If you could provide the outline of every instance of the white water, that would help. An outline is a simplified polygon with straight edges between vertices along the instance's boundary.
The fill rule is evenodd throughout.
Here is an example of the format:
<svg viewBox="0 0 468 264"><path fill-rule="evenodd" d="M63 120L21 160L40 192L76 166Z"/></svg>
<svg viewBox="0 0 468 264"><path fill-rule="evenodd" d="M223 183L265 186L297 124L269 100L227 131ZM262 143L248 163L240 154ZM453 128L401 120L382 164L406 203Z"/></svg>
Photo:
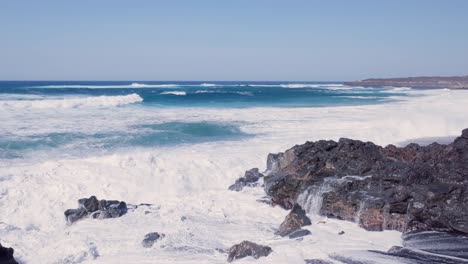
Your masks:
<svg viewBox="0 0 468 264"><path fill-rule="evenodd" d="M37 100L0 100L0 109L5 108L11 108L15 109L20 108L67 108L90 107L103 107L120 106L134 103L138 102L142 102L144 100L137 94L133 93L128 95L122 96L98 96L78 98L51 99Z"/></svg>
<svg viewBox="0 0 468 264"><path fill-rule="evenodd" d="M151 121L191 121L242 122L242 131L258 134L255 138L233 142L222 142L154 149L134 149L106 156L69 159L54 159L46 161L32 160L0 166L0 243L15 248L15 256L24 263L225 263L227 256L214 249L226 249L236 243L247 240L271 246L274 250L270 256L256 260L246 258L235 263L301 263L308 258L324 258L336 252L363 249L386 250L401 243L398 232L368 232L358 228L355 223L313 217L313 226L305 227L313 233L301 241L275 237L273 233L288 212L255 201L265 195L260 188L246 190L239 193L227 191L227 187L247 169L258 167L264 171L267 153L281 151L307 140L334 139L345 137L372 141L378 144L396 143L415 138L459 135L462 128L468 127L467 113L468 91L417 91L425 97L412 97L407 100L383 105L315 108L177 109L156 110L132 106L96 110L66 108L58 113L48 108L19 113L2 112L0 132L17 131L24 133L47 133L53 131L98 131ZM151 203L156 205L150 208L140 208L118 219L86 220L67 226L63 217L63 210L76 207L76 199L95 195L101 199L120 199L132 204ZM144 234L154 231L165 233L166 237L149 249L140 246ZM48 116L46 123L39 117ZM343 230L345 235L336 235ZM187 221L180 221L183 215Z"/></svg>
<svg viewBox="0 0 468 264"><path fill-rule="evenodd" d="M308 84L300 83L278 84L219 84L213 83L191 84L156 84L134 83L129 84L124 84L102 85L87 85L79 84L81 85L70 84L50 85L34 86L30 88L48 88L52 89L71 88L101 89L110 88L169 88L192 87L218 88L221 87L239 87L243 86L260 87L270 87L293 88L297 89L300 88L325 88L333 90L350 90L353 88L342 84Z"/></svg>
<svg viewBox="0 0 468 264"><path fill-rule="evenodd" d="M160 94L166 94L164 95L170 94L180 96L185 96L187 93L184 91L166 91L168 92L163 92Z"/></svg>
<svg viewBox="0 0 468 264"><path fill-rule="evenodd" d="M234 91L228 91L210 90L196 90L195 93L198 94L208 93L209 94L236 94L248 96L253 96L253 93L251 92L244 91L240 92Z"/></svg>
<svg viewBox="0 0 468 264"><path fill-rule="evenodd" d="M76 85L72 84L58 85L53 85L35 86L30 88L49 88L53 89L70 88L81 88L94 89L115 88L169 88L178 87L181 85L175 84L152 84L136 83L132 83L130 84L126 84L104 85Z"/></svg>

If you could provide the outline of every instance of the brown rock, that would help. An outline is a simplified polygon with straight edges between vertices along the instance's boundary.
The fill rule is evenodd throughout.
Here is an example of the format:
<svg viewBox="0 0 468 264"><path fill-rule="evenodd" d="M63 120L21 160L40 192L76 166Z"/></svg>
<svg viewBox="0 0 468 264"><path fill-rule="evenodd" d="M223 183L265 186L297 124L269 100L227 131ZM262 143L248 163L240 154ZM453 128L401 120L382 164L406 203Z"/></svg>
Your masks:
<svg viewBox="0 0 468 264"><path fill-rule="evenodd" d="M251 256L257 259L264 256L268 256L272 251L272 249L271 248L267 246L263 246L249 241L244 241L240 243L235 245L230 248L227 261L231 262L237 259L243 258L249 256Z"/></svg>
<svg viewBox="0 0 468 264"><path fill-rule="evenodd" d="M383 230L384 222L384 214L382 210L374 209L375 208L371 208L367 209L364 209L359 216L359 226L369 231L381 231Z"/></svg>
<svg viewBox="0 0 468 264"><path fill-rule="evenodd" d="M306 216L306 212L302 209L300 205L296 204L295 204L292 209L290 213L286 216L283 222L280 226L276 233L278 235L282 236L286 236L299 229L304 226L311 225L311 223L310 219Z"/></svg>

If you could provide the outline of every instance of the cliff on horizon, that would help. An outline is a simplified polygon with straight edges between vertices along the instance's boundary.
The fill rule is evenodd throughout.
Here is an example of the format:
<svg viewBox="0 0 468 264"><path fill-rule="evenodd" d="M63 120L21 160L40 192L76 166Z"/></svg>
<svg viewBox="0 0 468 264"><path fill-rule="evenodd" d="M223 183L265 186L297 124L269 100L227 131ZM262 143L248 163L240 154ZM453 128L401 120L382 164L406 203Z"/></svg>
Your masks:
<svg viewBox="0 0 468 264"><path fill-rule="evenodd" d="M362 86L366 87L377 86L386 86L403 87L407 87L425 89L441 89L445 88L452 89L468 89L468 75L466 76L440 77L416 77L394 78L377 78L361 80L362 81L345 82L345 85L354 86Z"/></svg>

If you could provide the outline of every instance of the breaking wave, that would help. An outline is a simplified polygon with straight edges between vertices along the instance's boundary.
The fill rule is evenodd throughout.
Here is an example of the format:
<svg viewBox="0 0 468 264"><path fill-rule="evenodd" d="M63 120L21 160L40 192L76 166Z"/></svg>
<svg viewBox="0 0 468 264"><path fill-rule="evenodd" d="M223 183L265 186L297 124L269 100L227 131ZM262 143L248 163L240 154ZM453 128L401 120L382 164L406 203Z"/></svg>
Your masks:
<svg viewBox="0 0 468 264"><path fill-rule="evenodd" d="M165 92L160 93L163 95L170 95L185 96L187 93L184 91L167 91Z"/></svg>
<svg viewBox="0 0 468 264"><path fill-rule="evenodd" d="M348 86L341 84L281 84L280 87L285 88L299 89L300 88L321 88L333 90L351 90L352 88Z"/></svg>
<svg viewBox="0 0 468 264"><path fill-rule="evenodd" d="M121 88L167 88L190 87L203 87L207 88L222 87L265 87L288 88L293 88L297 89L302 88L319 88L335 90L349 90L353 88L339 83L334 84L326 83L328 84L306 83L286 83L282 84L254 83L226 84L209 83L193 84L148 84L135 82L130 84L112 84L100 85L92 84L94 85L78 84L80 85L72 84L49 85L37 86L33 86L29 88L57 88L55 89L69 88L99 89L112 88L116 89Z"/></svg>
<svg viewBox="0 0 468 264"><path fill-rule="evenodd" d="M0 107L5 108L69 108L92 107L99 107L120 106L144 101L138 94L133 93L128 95L120 96L101 96L78 98L51 99L47 100L6 100L0 101Z"/></svg>
<svg viewBox="0 0 468 264"><path fill-rule="evenodd" d="M253 96L255 95L251 92L245 91L228 91L210 90L198 90L194 92L197 94L235 94L247 96Z"/></svg>
<svg viewBox="0 0 468 264"><path fill-rule="evenodd" d="M203 83L198 86L207 87L216 87L221 85L209 83Z"/></svg>
<svg viewBox="0 0 468 264"><path fill-rule="evenodd" d="M128 85L124 84L125 85L117 85L119 84L113 85L70 85L66 84L62 85L52 85L36 86L31 87L33 88L58 88L56 89L65 88L84 88L93 89L114 88L165 88L178 87L181 85L173 84L152 84L136 83L132 83Z"/></svg>

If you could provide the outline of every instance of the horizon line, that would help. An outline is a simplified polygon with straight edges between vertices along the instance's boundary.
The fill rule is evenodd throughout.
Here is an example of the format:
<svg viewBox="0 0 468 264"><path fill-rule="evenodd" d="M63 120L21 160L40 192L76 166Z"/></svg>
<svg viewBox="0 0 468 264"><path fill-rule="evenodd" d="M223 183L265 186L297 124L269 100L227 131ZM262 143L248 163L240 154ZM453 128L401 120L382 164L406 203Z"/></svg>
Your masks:
<svg viewBox="0 0 468 264"><path fill-rule="evenodd" d="M90 80L64 80L66 79L60 80L22 80L16 79L18 80L0 80L0 82L110 82L166 82L340 82L338 83L345 82L349 82L341 80L339 81L334 80L320 81L316 80L310 81L312 80Z"/></svg>

